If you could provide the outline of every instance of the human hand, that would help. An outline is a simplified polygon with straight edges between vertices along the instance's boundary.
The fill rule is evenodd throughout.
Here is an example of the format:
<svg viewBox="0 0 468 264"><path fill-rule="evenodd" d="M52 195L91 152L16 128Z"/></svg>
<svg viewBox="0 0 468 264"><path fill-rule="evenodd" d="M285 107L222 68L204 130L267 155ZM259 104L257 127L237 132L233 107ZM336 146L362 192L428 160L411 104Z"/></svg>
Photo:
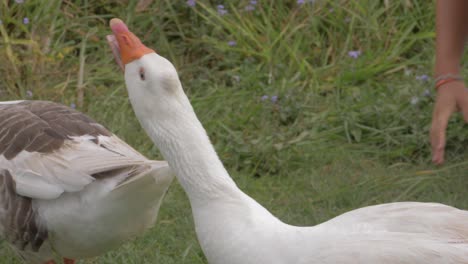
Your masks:
<svg viewBox="0 0 468 264"><path fill-rule="evenodd" d="M457 110L461 112L465 121L468 122L468 91L462 81L454 81L441 86L437 90L437 94L433 114L430 135L432 150L432 161L436 164L441 165L444 161L444 156L446 140L446 130L450 116Z"/></svg>

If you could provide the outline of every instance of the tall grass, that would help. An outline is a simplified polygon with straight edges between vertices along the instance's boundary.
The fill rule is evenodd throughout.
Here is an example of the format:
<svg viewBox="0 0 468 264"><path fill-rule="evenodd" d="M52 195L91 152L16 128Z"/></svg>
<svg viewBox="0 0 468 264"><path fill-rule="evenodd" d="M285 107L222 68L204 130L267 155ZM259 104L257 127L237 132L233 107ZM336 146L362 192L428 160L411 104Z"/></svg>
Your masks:
<svg viewBox="0 0 468 264"><path fill-rule="evenodd" d="M74 106L101 122L144 154L152 158L162 158L140 127L129 105L121 72L115 64L105 41L105 35L110 33L107 23L111 17L121 17L145 43L173 62L178 70L185 89L221 158L239 186L287 222L300 225L312 225L349 210L370 204L406 200L435 201L468 208L468 200L463 196L467 187L465 146L468 140L468 133L460 117L451 120L448 138L448 164L440 169L430 165L428 134L434 97L431 77L434 54L434 8L432 2L411 0L381 1L362 0L356 1L337 0L293 1L218 1L198 0L192 8L184 1L121 0L117 1L38 1L26 0L22 3L4 0L0 4L0 100L19 99L51 100ZM163 206L158 225L143 237L101 257L81 263L206 263L195 238L189 205L181 188L174 184ZM0 247L0 263L15 263L12 253L5 247ZM26 16L29 20L28 25L23 23Z"/></svg>

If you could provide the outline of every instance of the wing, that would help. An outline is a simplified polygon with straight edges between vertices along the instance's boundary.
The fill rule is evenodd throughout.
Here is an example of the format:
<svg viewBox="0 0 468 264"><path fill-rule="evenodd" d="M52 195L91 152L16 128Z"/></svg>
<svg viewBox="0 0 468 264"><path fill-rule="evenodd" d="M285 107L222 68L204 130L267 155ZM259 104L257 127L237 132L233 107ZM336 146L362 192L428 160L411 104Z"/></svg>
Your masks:
<svg viewBox="0 0 468 264"><path fill-rule="evenodd" d="M423 233L442 238L449 239L457 239L466 240L468 237L468 211L460 210L450 206L434 203L398 202L365 207L348 212L319 225L317 227L331 230L335 229L340 230L347 230L353 232L369 232L380 231L410 233Z"/></svg>
<svg viewBox="0 0 468 264"><path fill-rule="evenodd" d="M56 103L37 101L24 101L13 104L0 104L0 168L6 169L11 173L17 193L27 197L41 199L55 199L64 192L74 192L79 191L99 177L109 177L110 172L124 168L142 165L151 162L115 136L102 126L85 115L68 107ZM117 173L119 175L129 175Z"/></svg>
<svg viewBox="0 0 468 264"><path fill-rule="evenodd" d="M354 234L338 235L328 234L326 238L320 240L319 245L313 254L304 253L307 257L296 263L330 263L337 264L354 263L411 264L436 263L440 264L453 263L468 263L468 244L441 240L428 237L424 234L413 234L382 232L368 234Z"/></svg>
<svg viewBox="0 0 468 264"><path fill-rule="evenodd" d="M6 239L17 247L22 250L29 246L34 250L38 250L47 238L47 231L45 226L36 221L36 214L32 207L31 199L26 197L20 196L16 194L14 182L12 175L6 170L0 170L0 234L4 235Z"/></svg>
<svg viewBox="0 0 468 264"><path fill-rule="evenodd" d="M21 101L17 103L0 104L0 152L7 160L11 160L23 151L43 153L50 153L61 148L65 142L71 137L75 137L87 135L95 137L100 135L107 136L113 135L101 125L85 115L68 107L56 103L40 101Z"/></svg>

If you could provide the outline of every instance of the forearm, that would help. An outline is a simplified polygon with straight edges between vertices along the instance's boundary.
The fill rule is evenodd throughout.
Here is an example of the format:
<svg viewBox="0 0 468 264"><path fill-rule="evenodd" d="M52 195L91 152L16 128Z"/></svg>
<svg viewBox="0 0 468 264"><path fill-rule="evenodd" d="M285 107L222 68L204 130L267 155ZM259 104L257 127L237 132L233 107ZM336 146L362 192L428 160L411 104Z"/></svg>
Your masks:
<svg viewBox="0 0 468 264"><path fill-rule="evenodd" d="M438 76L446 74L460 74L460 64L466 39L468 34L468 0L437 0L436 9L436 53L435 76Z"/></svg>

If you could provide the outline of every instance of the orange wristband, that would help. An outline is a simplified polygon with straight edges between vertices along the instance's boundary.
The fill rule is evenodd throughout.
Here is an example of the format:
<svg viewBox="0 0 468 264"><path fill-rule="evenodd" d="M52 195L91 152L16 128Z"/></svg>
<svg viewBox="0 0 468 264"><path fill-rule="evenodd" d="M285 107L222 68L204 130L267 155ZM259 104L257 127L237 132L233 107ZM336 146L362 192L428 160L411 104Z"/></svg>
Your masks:
<svg viewBox="0 0 468 264"><path fill-rule="evenodd" d="M456 81L461 81L460 78L445 78L447 79L442 79L436 82L435 87L435 89L437 89L442 86L449 83Z"/></svg>

